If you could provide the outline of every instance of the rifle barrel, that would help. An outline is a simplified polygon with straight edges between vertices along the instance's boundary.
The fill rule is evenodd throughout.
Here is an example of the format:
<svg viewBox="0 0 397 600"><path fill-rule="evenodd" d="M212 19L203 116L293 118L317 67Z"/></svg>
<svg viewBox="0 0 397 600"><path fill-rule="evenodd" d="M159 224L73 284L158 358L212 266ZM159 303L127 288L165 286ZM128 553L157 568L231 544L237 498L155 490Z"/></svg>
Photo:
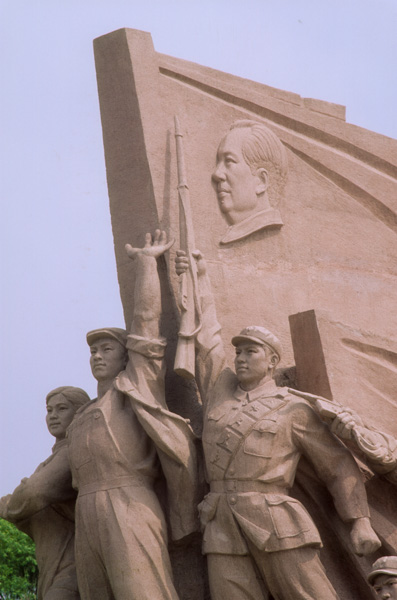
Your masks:
<svg viewBox="0 0 397 600"><path fill-rule="evenodd" d="M175 129L176 151L177 161L178 183L178 189L181 187L188 189L184 157L183 144L183 135L181 132L181 130L178 117L176 115L174 118Z"/></svg>

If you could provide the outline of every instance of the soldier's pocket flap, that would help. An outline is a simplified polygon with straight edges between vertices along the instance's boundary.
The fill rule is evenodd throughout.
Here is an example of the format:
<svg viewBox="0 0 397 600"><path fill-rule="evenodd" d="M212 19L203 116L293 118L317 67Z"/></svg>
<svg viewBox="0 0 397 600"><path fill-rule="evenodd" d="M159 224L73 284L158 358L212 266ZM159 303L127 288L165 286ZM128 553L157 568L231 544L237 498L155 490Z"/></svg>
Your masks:
<svg viewBox="0 0 397 600"><path fill-rule="evenodd" d="M218 407L214 409L209 411L207 415L207 419L210 420L217 421L226 414L225 412L225 408L221 406L218 406Z"/></svg>
<svg viewBox="0 0 397 600"><path fill-rule="evenodd" d="M294 501L296 500L284 494L277 494L267 493L266 496L266 501L269 506L272 506L280 504L291 500Z"/></svg>
<svg viewBox="0 0 397 600"><path fill-rule="evenodd" d="M300 502L292 498L281 495L273 494L267 494L266 499L276 535L280 538L294 537L312 530L316 531L315 526L309 514Z"/></svg>
<svg viewBox="0 0 397 600"><path fill-rule="evenodd" d="M202 530L204 530L205 526L213 519L216 513L218 503L220 498L219 494L210 493L206 495L202 501L198 506L198 509L200 518L200 522Z"/></svg>
<svg viewBox="0 0 397 600"><path fill-rule="evenodd" d="M262 432L276 433L277 429L278 429L277 420L275 419L266 418L264 419L263 419L257 423L254 429L255 430Z"/></svg>
<svg viewBox="0 0 397 600"><path fill-rule="evenodd" d="M275 436L278 427L276 420L264 419L258 422L246 438L244 444L244 453L250 455L266 458L270 458L272 456L272 452Z"/></svg>

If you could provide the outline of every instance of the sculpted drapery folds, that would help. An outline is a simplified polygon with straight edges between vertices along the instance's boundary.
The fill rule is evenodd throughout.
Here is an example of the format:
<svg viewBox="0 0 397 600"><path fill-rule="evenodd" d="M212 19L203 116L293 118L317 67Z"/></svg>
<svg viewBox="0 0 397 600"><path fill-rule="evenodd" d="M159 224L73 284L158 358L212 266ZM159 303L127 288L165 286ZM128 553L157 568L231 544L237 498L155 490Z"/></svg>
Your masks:
<svg viewBox="0 0 397 600"><path fill-rule="evenodd" d="M160 286L156 260L170 247L164 234L157 230L153 241L148 233L144 248L127 247L128 256L134 261L136 271L134 313L130 332L114 328L104 328L87 333L87 341L90 347L92 372L98 383L98 397L77 414L68 435L73 484L78 490L76 509L76 557L80 593L83 600L123 600L127 598L154 600L177 600L172 578L171 566L167 548L167 529L164 515L153 487L161 468L167 480L171 533L174 539L181 539L197 529L195 502L197 467L195 459L195 436L185 420L167 409L164 393L164 359L165 340L158 334L161 309Z"/></svg>
<svg viewBox="0 0 397 600"><path fill-rule="evenodd" d="M207 555L212 599L230 598L236 600L268 597L257 582L254 569L259 569L266 589L278 600L336 599L337 595L327 578L318 556L321 540L315 525L302 505L288 494L294 481L299 458L303 455L311 462L320 478L329 489L341 519L351 525L351 540L356 554L369 554L379 547L380 543L370 524L365 491L358 468L352 457L323 423L306 401L275 385L272 376L281 355L281 346L276 337L263 327L249 326L231 340L236 349L235 373L226 367L223 348L204 261L198 252L197 263L204 323L197 337L197 379L204 407L203 441L206 471L210 491L200 506L201 522L204 534L203 549ZM177 260L177 274L184 273L187 267L187 257L179 250Z"/></svg>
<svg viewBox="0 0 397 600"><path fill-rule="evenodd" d="M66 431L78 409L90 400L88 395L79 388L64 386L51 391L47 396L47 424L49 431L55 438L56 442L52 449L52 453L36 470L29 478L25 478L13 493L0 499L0 516L14 524L33 539L39 571L38 588L38 600L79 600L75 563L74 546L74 533L75 529L74 514L76 493L73 489L67 449Z"/></svg>

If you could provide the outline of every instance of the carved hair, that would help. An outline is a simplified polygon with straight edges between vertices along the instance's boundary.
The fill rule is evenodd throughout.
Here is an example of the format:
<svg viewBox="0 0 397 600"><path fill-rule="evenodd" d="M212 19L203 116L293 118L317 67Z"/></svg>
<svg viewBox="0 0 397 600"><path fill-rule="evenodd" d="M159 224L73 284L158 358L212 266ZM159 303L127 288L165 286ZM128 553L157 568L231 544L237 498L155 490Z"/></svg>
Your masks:
<svg viewBox="0 0 397 600"><path fill-rule="evenodd" d="M73 405L76 410L91 400L88 395L83 389L75 387L69 386L63 386L54 389L49 392L46 398L46 404L54 395L61 395L68 401Z"/></svg>
<svg viewBox="0 0 397 600"><path fill-rule="evenodd" d="M231 125L230 130L237 129L247 129L247 134L242 143L242 153L245 161L251 169L253 174L260 168L264 168L269 172L270 187L277 200L281 194L281 192L287 178L288 170L288 160L286 151L284 146L279 139L271 130L261 123L251 120L238 120Z"/></svg>

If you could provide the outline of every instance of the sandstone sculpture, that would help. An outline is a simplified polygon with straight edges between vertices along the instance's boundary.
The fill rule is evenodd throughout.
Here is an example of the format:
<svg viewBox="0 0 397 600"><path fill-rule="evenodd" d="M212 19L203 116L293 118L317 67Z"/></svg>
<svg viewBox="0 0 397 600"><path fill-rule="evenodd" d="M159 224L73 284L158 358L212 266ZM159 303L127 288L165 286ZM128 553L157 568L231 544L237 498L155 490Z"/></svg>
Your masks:
<svg viewBox="0 0 397 600"><path fill-rule="evenodd" d="M29 535L35 543L36 556L39 570L38 593L38 600L79 600L75 565L74 542L74 516L76 492L73 490L67 450L66 430L72 421L77 410L90 401L89 396L79 388L64 386L52 390L47 396L47 427L56 440L51 456L43 462L29 478L25 478L13 493L0 499L0 517L16 524L19 529Z"/></svg>
<svg viewBox="0 0 397 600"><path fill-rule="evenodd" d="M185 420L167 409L164 396L164 374L163 363L165 340L158 334L161 311L160 285L156 261L169 249L164 232L156 231L153 242L149 233L144 248L127 247L127 253L135 264L135 303L130 333L116 328L104 328L87 333L87 341L90 347L92 372L98 383L98 398L79 411L68 432L69 452L74 485L78 490L76 509L76 560L80 593L83 600L91 600L136 598L140 600L177 599L167 548L167 529L164 514L153 488L160 471L159 460L168 483L169 513L172 537L181 539L197 529L195 506L197 467L195 459L195 436Z"/></svg>
<svg viewBox="0 0 397 600"><path fill-rule="evenodd" d="M244 597L288 599L311 597L369 600L372 592L367 582L368 562L352 554L372 552L379 544L369 521L363 485L350 453L332 435L300 393L346 399L346 410L338 413L332 428L349 445L363 452L377 479L362 465L371 504L371 521L382 543L378 556L397 552L397 512L387 486L395 485L396 429L395 376L397 371L395 235L397 230L397 147L394 141L345 123L345 108L270 88L155 52L148 33L122 29L94 41L111 211L121 296L130 332L110 327L88 332L92 371L98 382L98 398L82 408L71 424L68 442L74 485L77 489L77 566L82 600L117 598L210 600L205 588L206 575L190 536L197 528L198 478L195 432L201 435L202 409L195 385L172 374L176 347L197 345L197 380L204 405L203 443L210 491L200 506L213 600ZM166 236L157 231L153 243L148 236L144 248L123 248L128 240L138 247L143 232L161 227L183 243L193 232L180 230L181 190L189 188L196 243L205 252L215 303L200 255L192 281L200 293L200 318L178 327L178 279L168 265ZM66 454L64 441L58 439L52 456L10 497L0 500L1 512L20 526L50 512L68 499L75 504L67 465L56 471L63 484L53 486L50 496L31 496L31 483ZM224 368L234 349L226 341L249 320L278 331L284 349L282 369L275 374L286 386L281 388L271 380L281 355L279 341L262 327L250 327L235 337L237 374ZM185 134L187 178L179 177L179 201L176 192L180 158L173 148L173 122L176 112L180 118L179 138ZM154 484L160 474L168 490L155 494ZM379 562L375 580L388 575ZM180 372L194 373L194 359L186 370L184 361ZM377 594L387 594L382 578ZM172 541L167 548L167 519ZM179 254L180 273L187 267ZM41 590L56 579L49 575ZM214 188L220 208L214 208ZM169 369L164 381L164 359Z"/></svg>
<svg viewBox="0 0 397 600"><path fill-rule="evenodd" d="M271 188L273 197L279 197L286 178L288 165L286 152L282 144L272 131L257 121L241 120L234 123L219 145L216 160L216 167L212 175L212 181L218 200L219 208L229 227L221 240L221 244L227 244L246 237L255 232L265 228L281 226L283 223L279 211L269 203L269 188Z"/></svg>
<svg viewBox="0 0 397 600"><path fill-rule="evenodd" d="M345 107L303 97L156 52L149 33L124 28L96 39L94 45L112 223L121 297L127 322L131 322L133 283L123 247L130 239L137 245L142 232L161 227L185 244L180 225L179 160L174 148L174 118L177 114L184 139L185 163L196 243L205 255L221 326L221 335L229 362L233 359L232 335L248 322L265 323L271 331L277 331L283 346L283 360L275 376L284 385L331 400L342 397L347 405L387 434L397 437L397 406L395 400L395 377L397 370L397 324L395 314L397 282L395 236L397 229L397 142L345 122ZM234 122L249 120L266 127L279 139L288 159L288 178L278 198L273 192L274 181L269 169L269 205L279 210L284 225L261 229L229 243L219 244L225 233L225 217L214 205L214 171L219 143ZM329 494L302 459L291 493L302 501L320 531L324 544L320 557L341 600L369 600L374 596L366 577L374 559L354 556L347 529L336 513ZM198 435L201 428L201 408L194 386L171 373L180 329L177 304L179 279L170 268L164 280L162 332L168 340L166 398L169 409L188 418ZM397 553L397 515L386 479L373 478L365 482L371 504L371 519L383 543L378 556ZM180 598L202 600L206 590L190 587L180 592ZM185 583L186 564L182 560L175 571ZM190 335L201 323L197 319L181 331ZM245 171L249 188L257 175ZM206 581L200 567L194 581Z"/></svg>
<svg viewBox="0 0 397 600"><path fill-rule="evenodd" d="M247 327L231 340L236 349L235 374L227 367L204 260L198 252L198 273L203 315L202 327L197 335L197 380L204 406L203 444L206 469L210 492L199 506L203 535L203 552L207 554L210 586L212 600L266 597L256 579L255 567L259 570L267 591L280 600L304 598L338 598L323 569L317 552L321 542L318 531L303 506L290 495L299 459L303 454L314 465L317 474L330 490L341 519L351 525L351 538L354 550L359 555L372 554L381 544L371 527L365 489L357 466L350 454L329 431L307 402L274 384L273 375L281 356L281 344L274 335L262 327ZM178 274L183 274L188 269L188 257L179 250L176 265Z"/></svg>
<svg viewBox="0 0 397 600"><path fill-rule="evenodd" d="M395 141L345 123L345 108L251 82L155 52L149 33L122 29L94 41L116 259L125 317L132 329L104 328L87 333L92 371L98 382L98 398L90 402L84 392L60 387L48 395L49 427L57 441L50 457L10 495L0 500L0 514L34 537L40 570L40 599L78 600L73 552L75 494L65 450L68 444L74 487L78 490L76 539L79 586L82 600L156 599L209 600L204 569L192 540L198 527L196 509L199 499L204 550L208 557L211 600L252 598L369 600L374 595L367 582L368 562L358 556L377 551L377 556L397 553L397 513L393 486L397 481L397 406L395 396L397 365L396 313L397 149ZM375 562L369 580L379 598L393 597L397 573L397 557L384 556ZM144 232L160 226L173 238L178 236L189 254L178 253L178 276L191 269L182 286L168 265L166 235L157 230L153 241L148 233L144 248L124 247L129 239L137 247ZM370 502L371 523L361 475L349 451L335 438L316 413L332 423L332 431L368 461L371 471L360 462ZM199 498L200 467L195 445L202 429L209 495ZM260 326L245 327L230 346L228 339L248 321L262 323L279 332L284 351L280 370L281 344L275 336ZM197 389L187 380L195 372L195 357L186 348L197 350ZM174 114L179 114L176 153L173 146ZM225 367L235 348L236 374ZM64 405L68 414L56 421L50 416ZM207 267L195 247L194 236L207 257ZM187 379L183 380L171 371L176 353L177 370ZM324 396L314 410L306 400ZM74 419L75 394L83 405ZM180 228L181 213L189 214L189 223ZM338 407L333 398L346 398L346 408ZM185 133L186 163L180 150ZM186 206L187 189L193 202ZM167 485L157 494L156 484ZM214 189L220 209L214 207ZM68 441L63 438L70 422Z"/></svg>

